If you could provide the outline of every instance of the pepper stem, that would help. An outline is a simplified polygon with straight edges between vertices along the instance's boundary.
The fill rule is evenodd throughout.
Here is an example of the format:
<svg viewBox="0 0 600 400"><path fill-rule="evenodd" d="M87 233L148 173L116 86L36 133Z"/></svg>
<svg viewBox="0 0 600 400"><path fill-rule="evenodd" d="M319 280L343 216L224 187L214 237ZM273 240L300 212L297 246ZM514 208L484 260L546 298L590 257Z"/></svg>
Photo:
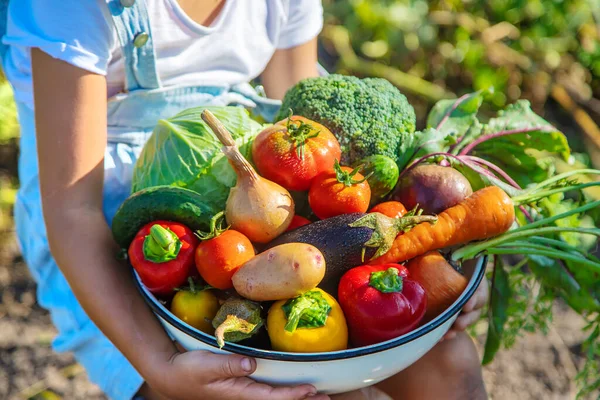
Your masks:
<svg viewBox="0 0 600 400"><path fill-rule="evenodd" d="M401 276L399 276L399 269L391 267L384 271L372 272L370 276L369 286L374 288L383 293L390 293L401 292L403 287L403 281Z"/></svg>
<svg viewBox="0 0 600 400"><path fill-rule="evenodd" d="M285 326L285 331L292 333L296 330L301 317L304 312L309 309L313 306L313 302L308 299L304 297L300 297L291 309L288 317L288 321Z"/></svg>
<svg viewBox="0 0 600 400"><path fill-rule="evenodd" d="M215 335L220 349L225 345L225 334L229 332L240 332L246 334L250 334L256 328L256 324L253 324L234 315L228 315L224 322L219 325L215 331Z"/></svg>
<svg viewBox="0 0 600 400"><path fill-rule="evenodd" d="M325 326L328 316L331 310L331 306L318 290L311 290L298 297L288 300L282 307L285 315L288 321L284 328L288 332L292 333L298 328L317 328Z"/></svg>
<svg viewBox="0 0 600 400"><path fill-rule="evenodd" d="M167 228L162 227L160 224L154 224L150 229L150 234L146 236L143 246L144 259L156 263L164 263L176 259L181 248L182 244L177 235Z"/></svg>

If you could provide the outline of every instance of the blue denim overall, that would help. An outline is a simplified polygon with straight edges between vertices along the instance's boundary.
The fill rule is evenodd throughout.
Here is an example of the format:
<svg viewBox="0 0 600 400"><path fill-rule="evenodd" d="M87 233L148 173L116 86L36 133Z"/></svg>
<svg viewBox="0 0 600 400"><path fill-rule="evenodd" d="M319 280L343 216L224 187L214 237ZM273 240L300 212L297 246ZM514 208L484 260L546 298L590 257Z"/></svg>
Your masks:
<svg viewBox="0 0 600 400"><path fill-rule="evenodd" d="M109 224L118 207L129 194L133 166L151 132L159 119L168 118L185 109L203 105L238 105L247 107L269 121L280 106L280 102L259 96L249 84L242 84L231 87L219 86L162 87L156 67L152 36L145 0L109 0L108 4L124 54L126 66L126 92L108 100L108 141L105 153L104 213ZM24 257L38 286L37 293L39 305L49 310L58 334L53 344L54 349L59 352L70 351L85 368L91 381L95 382L112 399L131 399L138 390L143 381L142 377L91 321L79 304L50 252L43 222L39 185L33 109L23 104L17 104L21 129L21 154L19 162L19 175L21 184L15 207L17 233ZM6 9L7 0L0 0L0 12ZM0 28L6 22L0 17ZM3 55L6 49L1 49Z"/></svg>

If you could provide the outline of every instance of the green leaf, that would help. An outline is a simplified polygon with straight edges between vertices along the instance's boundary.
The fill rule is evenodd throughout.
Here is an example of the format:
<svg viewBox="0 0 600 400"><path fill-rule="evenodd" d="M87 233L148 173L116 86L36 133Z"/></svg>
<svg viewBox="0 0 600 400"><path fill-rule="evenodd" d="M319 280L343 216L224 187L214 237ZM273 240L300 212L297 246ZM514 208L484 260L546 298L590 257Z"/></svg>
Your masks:
<svg viewBox="0 0 600 400"><path fill-rule="evenodd" d="M432 128L428 128L423 131L417 132L407 137L400 146L397 163L400 171L404 169L414 161L429 154L447 152L452 144L456 143L456 138L451 134L442 132Z"/></svg>
<svg viewBox="0 0 600 400"><path fill-rule="evenodd" d="M427 119L427 127L437 129L447 135L451 135L455 137L460 137L472 131L469 135L476 135L481 127L477 118L478 111L483 101L485 94L491 92L488 90L484 91L480 90L463 96L457 99L441 100L436 103L430 112Z"/></svg>
<svg viewBox="0 0 600 400"><path fill-rule="evenodd" d="M590 322L584 329L591 332L586 340L582 343L582 349L586 357L585 363L578 373L576 379L578 382L581 389L577 395L576 399L591 398L587 396L600 388L600 318L596 317L595 321Z"/></svg>
<svg viewBox="0 0 600 400"><path fill-rule="evenodd" d="M583 288L560 261L551 259L547 257L530 255L528 258L528 266L539 281L549 289L560 295L573 309L579 313L596 311L600 310L600 304L588 291Z"/></svg>
<svg viewBox="0 0 600 400"><path fill-rule="evenodd" d="M494 163L506 172L522 186L541 181L547 178L553 171L553 164L551 158L543 157L544 153L556 153L565 159L569 157L570 151L566 137L549 123L532 111L529 102L525 100L520 100L498 113L497 117L490 120L484 127L478 138L473 137L466 141L461 142L461 154L472 153ZM486 137L490 139L481 142L473 147L474 144ZM516 132L508 135L500 135L507 132Z"/></svg>
<svg viewBox="0 0 600 400"><path fill-rule="evenodd" d="M488 310L489 323L482 364L490 363L499 349L501 344L504 327L508 317L507 310L511 294L511 290L509 284L508 276L504 267L501 257L497 256L494 262L494 268L490 298L490 306Z"/></svg>

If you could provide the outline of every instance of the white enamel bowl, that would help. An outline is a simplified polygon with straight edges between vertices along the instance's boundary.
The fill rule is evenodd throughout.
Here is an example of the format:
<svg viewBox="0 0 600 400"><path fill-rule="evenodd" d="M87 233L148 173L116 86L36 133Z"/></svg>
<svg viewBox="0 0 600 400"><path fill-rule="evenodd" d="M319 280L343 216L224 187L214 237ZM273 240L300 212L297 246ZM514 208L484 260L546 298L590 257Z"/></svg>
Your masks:
<svg viewBox="0 0 600 400"><path fill-rule="evenodd" d="M398 373L412 364L433 348L449 329L457 317L461 309L474 293L484 276L487 257L477 259L471 271L464 271L470 278L468 286L459 298L445 311L435 319L404 335L388 341L369 346L328 353L289 353L257 349L238 344L227 343L222 350L218 348L215 338L192 327L177 318L152 295L141 283L136 273L136 283L146 301L159 319L169 335L187 350L206 350L217 353L235 353L252 357L257 360L257 369L251 377L255 380L273 385L313 384L320 393L331 394L342 393L372 385Z"/></svg>

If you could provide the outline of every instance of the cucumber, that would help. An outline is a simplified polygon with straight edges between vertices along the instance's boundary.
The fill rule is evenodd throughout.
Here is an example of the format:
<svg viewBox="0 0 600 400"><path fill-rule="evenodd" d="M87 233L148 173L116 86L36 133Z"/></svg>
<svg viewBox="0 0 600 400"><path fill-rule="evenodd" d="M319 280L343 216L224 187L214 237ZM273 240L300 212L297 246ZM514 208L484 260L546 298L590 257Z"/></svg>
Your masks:
<svg viewBox="0 0 600 400"><path fill-rule="evenodd" d="M156 186L143 189L129 196L118 210L112 222L112 231L115 241L123 248L127 248L139 230L148 223L158 220L164 220L182 223L194 231L199 230L208 230L211 217L219 211L205 202L200 194L185 188L170 186Z"/></svg>
<svg viewBox="0 0 600 400"><path fill-rule="evenodd" d="M361 172L364 176L373 173L367 180L371 190L371 207L377 203L390 193L396 185L399 178L399 169L395 161L389 157L382 155L375 155L365 158L354 164L354 167L361 165L363 165Z"/></svg>

